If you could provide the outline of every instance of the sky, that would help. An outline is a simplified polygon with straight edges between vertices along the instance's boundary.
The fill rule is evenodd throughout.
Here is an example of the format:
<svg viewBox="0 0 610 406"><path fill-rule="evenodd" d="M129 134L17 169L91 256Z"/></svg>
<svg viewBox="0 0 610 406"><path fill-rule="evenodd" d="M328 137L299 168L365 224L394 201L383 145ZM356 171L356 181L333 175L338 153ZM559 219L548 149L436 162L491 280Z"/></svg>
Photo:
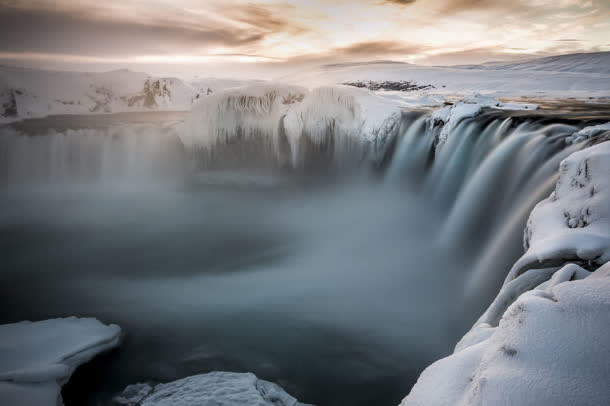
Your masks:
<svg viewBox="0 0 610 406"><path fill-rule="evenodd" d="M160 73L203 71L212 75L225 75L243 72L258 76L263 70L290 69L311 65L379 60L390 60L428 65L447 65L477 63L496 60L510 60L577 52L610 51L610 0L243 0L0 0L0 63L54 69L97 71L124 68Z"/></svg>

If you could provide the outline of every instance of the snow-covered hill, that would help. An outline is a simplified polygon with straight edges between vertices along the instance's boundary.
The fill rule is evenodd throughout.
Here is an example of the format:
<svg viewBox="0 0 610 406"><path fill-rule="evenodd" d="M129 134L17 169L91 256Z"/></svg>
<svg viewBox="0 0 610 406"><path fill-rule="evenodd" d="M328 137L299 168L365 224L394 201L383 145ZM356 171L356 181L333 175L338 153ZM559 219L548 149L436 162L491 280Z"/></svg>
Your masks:
<svg viewBox="0 0 610 406"><path fill-rule="evenodd" d="M433 86L422 90L400 93L401 99L412 100L413 104L440 104L448 96L466 96L478 93L502 97L545 97L562 98L573 97L587 99L610 98L610 53L597 53L595 54L576 54L518 62L462 66L425 66L384 62L365 64L327 65L295 74L278 78L277 80L311 87L352 82L395 82L408 81L416 87Z"/></svg>
<svg viewBox="0 0 610 406"><path fill-rule="evenodd" d="M506 62L491 62L478 65L464 65L458 67L469 69L515 70L528 71L570 72L610 74L610 52L598 52L596 53L583 53L562 55L518 61Z"/></svg>
<svg viewBox="0 0 610 406"><path fill-rule="evenodd" d="M232 79L197 78L187 81L173 77L156 77L145 73L122 70L100 73L49 71L0 66L0 123L30 118L61 114L87 114L158 110L167 111L189 111L194 102L216 91L227 88L240 86L252 82Z"/></svg>
<svg viewBox="0 0 610 406"><path fill-rule="evenodd" d="M177 78L155 77L142 73L123 70L101 73L91 73L48 71L7 67L0 67L0 121L13 121L17 119L39 117L57 114L84 114L152 110L189 110L197 95L196 89Z"/></svg>

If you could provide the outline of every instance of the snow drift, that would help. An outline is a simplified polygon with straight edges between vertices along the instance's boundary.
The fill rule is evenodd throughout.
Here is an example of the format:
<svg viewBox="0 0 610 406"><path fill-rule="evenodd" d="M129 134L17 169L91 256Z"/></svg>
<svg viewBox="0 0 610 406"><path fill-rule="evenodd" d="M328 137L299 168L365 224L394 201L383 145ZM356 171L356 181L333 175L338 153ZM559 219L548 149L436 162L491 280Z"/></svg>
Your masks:
<svg viewBox="0 0 610 406"><path fill-rule="evenodd" d="M95 319L86 318L82 319L73 317L33 322L26 321L14 324L0 325L0 336L2 340L0 347L0 404L14 406L51 406L63 404L60 392L61 386L66 383L76 368L102 352L112 349L119 344L121 329L115 325L106 326Z"/></svg>

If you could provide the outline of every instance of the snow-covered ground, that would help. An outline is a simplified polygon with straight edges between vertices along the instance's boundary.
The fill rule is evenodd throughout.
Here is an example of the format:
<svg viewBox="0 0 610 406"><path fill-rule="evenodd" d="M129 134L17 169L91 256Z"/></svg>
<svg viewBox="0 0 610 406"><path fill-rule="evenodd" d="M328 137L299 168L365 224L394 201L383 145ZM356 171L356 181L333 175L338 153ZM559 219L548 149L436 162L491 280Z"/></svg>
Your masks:
<svg viewBox="0 0 610 406"><path fill-rule="evenodd" d="M610 396L610 349L607 344L610 333L610 181L610 142L605 142L573 154L562 162L559 181L550 197L536 206L529 219L524 238L526 253L513 267L494 302L474 326L457 345L453 355L436 362L424 371L413 389L403 402L402 406L433 405L592 405L606 404Z"/></svg>
<svg viewBox="0 0 610 406"><path fill-rule="evenodd" d="M479 65L434 67L397 63L376 63L327 65L286 76L275 78L275 82L293 84L310 89L349 82L368 81L410 82L415 86L434 86L425 89L406 92L396 91L379 91L386 99L392 99L404 107L441 106L444 101L475 94L481 94L498 97L573 98L610 100L610 52L603 53L567 55L509 63L491 63ZM121 70L103 73L59 72L0 66L0 123L29 118L60 114L84 114L155 110L188 111L195 102L219 90L259 84L262 81L195 77L187 79L167 77L155 77L144 73Z"/></svg>
<svg viewBox="0 0 610 406"><path fill-rule="evenodd" d="M50 71L0 66L0 124L27 118L34 118L60 114L91 114L139 111L189 111L194 102L219 90L245 85L254 82L240 80L195 78L189 81L173 77L155 77L145 73L122 70L100 73Z"/></svg>
<svg viewBox="0 0 610 406"><path fill-rule="evenodd" d="M119 405L132 406L209 406L217 405L236 406L308 406L299 402L277 385L260 379L250 373L213 372L206 374L192 376L169 383L153 386L145 383L130 385L119 395L114 399Z"/></svg>
<svg viewBox="0 0 610 406"><path fill-rule="evenodd" d="M33 322L26 321L12 324L0 325L0 405L13 406L53 406L63 404L60 393L61 387L67 381L78 366L89 361L98 354L116 347L120 341L121 329L115 325L105 325L95 319L73 317Z"/></svg>
<svg viewBox="0 0 610 406"><path fill-rule="evenodd" d="M340 83L363 81L409 81L418 85L431 85L435 88L412 92L383 92L383 93L403 100L413 106L422 105L441 105L446 98L462 97L478 93L496 97L577 98L610 99L610 52L603 53L567 55L525 61L521 63L502 63L462 66L422 66L409 64L393 63L330 65L277 79L289 83L307 83L309 87Z"/></svg>

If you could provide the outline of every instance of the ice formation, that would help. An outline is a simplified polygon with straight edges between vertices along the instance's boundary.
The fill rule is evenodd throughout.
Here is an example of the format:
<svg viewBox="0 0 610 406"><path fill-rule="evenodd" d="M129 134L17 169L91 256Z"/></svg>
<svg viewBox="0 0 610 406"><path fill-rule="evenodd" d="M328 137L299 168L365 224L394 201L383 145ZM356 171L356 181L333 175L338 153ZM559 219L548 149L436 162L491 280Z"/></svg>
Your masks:
<svg viewBox="0 0 610 406"><path fill-rule="evenodd" d="M282 155L281 144L287 141L292 166L299 166L302 162L302 156L308 145L318 146L330 143L335 153L354 144L386 143L400 118L400 110L397 104L381 97L368 90L345 87L326 87L314 89L310 92L303 88L278 84L262 84L218 92L206 98L196 105L185 124L186 129L182 139L187 147L199 147L208 150L233 142L242 142L255 137L274 146L277 156Z"/></svg>
<svg viewBox="0 0 610 406"><path fill-rule="evenodd" d="M152 386L148 384L137 384L128 386L114 401L120 405L131 406L214 406L218 405L229 406L308 406L299 402L276 384L261 380L251 373L210 372L212 373L193 376L169 383Z"/></svg>
<svg viewBox="0 0 610 406"><path fill-rule="evenodd" d="M561 165L560 178L553 193L532 211L525 234L526 253L513 267L496 299L475 325L456 346L453 355L438 361L426 369L401 405L483 405L487 404L526 405L601 405L610 400L610 387L607 383L610 376L610 350L607 344L610 328L610 207L610 141L570 155Z"/></svg>
<svg viewBox="0 0 610 406"><path fill-rule="evenodd" d="M15 406L51 406L63 404L60 392L62 385L67 382L76 368L102 352L112 349L119 344L121 329L115 325L105 325L95 319L73 317L34 322L26 321L12 324L0 325L0 335L2 342L0 346L0 405Z"/></svg>
<svg viewBox="0 0 610 406"><path fill-rule="evenodd" d="M590 126L583 129L566 138L567 143L573 144L596 137L602 134L606 133L610 133L610 122L606 123L595 126Z"/></svg>
<svg viewBox="0 0 610 406"><path fill-rule="evenodd" d="M478 95L469 96L464 98L450 106L437 110L431 114L430 125L432 127L443 126L437 141L437 147L441 147L446 142L449 135L457 126L461 122L466 118L471 118L477 116L486 108L510 110L536 110L538 106L530 104L503 103L491 97L476 94Z"/></svg>

